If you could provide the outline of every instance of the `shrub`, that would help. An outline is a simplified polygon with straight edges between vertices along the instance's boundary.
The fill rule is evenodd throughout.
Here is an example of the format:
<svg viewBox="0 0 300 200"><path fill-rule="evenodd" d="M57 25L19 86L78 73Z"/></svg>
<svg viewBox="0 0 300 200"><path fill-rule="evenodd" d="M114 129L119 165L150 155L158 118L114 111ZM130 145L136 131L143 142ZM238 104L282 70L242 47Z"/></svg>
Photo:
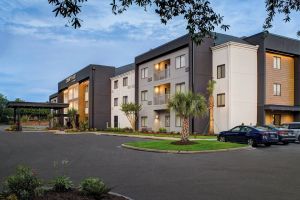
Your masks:
<svg viewBox="0 0 300 200"><path fill-rule="evenodd" d="M19 166L16 170L16 174L10 176L5 180L4 185L4 190L8 197L9 196L15 195L16 196L18 200L29 200L33 198L35 194L35 189L41 186L41 182L34 174L31 169L23 166Z"/></svg>
<svg viewBox="0 0 300 200"><path fill-rule="evenodd" d="M94 197L96 199L100 199L104 196L103 195L107 194L110 190L100 179L96 178L86 178L88 179L84 179L80 184L80 188L82 192L86 195Z"/></svg>
<svg viewBox="0 0 300 200"><path fill-rule="evenodd" d="M167 131L167 129L165 128L159 128L159 132L162 133L166 133Z"/></svg>
<svg viewBox="0 0 300 200"><path fill-rule="evenodd" d="M88 130L89 127L88 122L86 119L85 121L81 121L79 127L80 131L84 131Z"/></svg>
<svg viewBox="0 0 300 200"><path fill-rule="evenodd" d="M59 192L65 192L71 190L71 189L73 185L73 184L69 177L63 176L58 176L60 177L56 177L52 182L53 188L54 191Z"/></svg>

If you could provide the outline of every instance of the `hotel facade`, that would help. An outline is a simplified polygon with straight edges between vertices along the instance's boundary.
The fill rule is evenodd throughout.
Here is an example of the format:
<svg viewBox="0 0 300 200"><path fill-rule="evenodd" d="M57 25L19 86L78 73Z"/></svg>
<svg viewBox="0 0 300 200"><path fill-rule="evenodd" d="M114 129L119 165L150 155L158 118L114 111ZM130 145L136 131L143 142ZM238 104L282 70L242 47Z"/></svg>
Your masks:
<svg viewBox="0 0 300 200"><path fill-rule="evenodd" d="M120 109L122 103L133 102L140 104L142 108L138 115L137 129L157 131L164 129L170 132L179 132L181 128L181 118L173 111L168 109L167 105L170 98L178 92L190 91L202 94L208 99L206 88L209 80L216 80L216 85L214 93L215 105L214 111L215 121L215 131L218 132L229 129L242 123L250 125L263 124L281 124L287 122L300 121L300 41L264 32L248 37L242 38L216 33L216 39L206 38L202 44L198 46L194 44L188 34L156 48L137 56L134 63L119 68L96 65L91 65L62 81L58 85L58 93L50 96L50 101L69 103L69 107L78 110L80 120L88 120L90 128L104 129L108 127L116 127L121 128L130 127L130 123ZM190 131L200 133L208 132L208 116L190 119ZM61 112L66 113L67 109Z"/></svg>

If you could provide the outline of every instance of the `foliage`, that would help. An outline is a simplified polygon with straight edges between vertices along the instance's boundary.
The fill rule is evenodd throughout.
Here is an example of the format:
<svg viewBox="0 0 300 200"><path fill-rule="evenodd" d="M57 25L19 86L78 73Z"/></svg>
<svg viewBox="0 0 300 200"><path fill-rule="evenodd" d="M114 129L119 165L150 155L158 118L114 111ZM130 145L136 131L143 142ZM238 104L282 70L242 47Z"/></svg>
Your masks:
<svg viewBox="0 0 300 200"><path fill-rule="evenodd" d="M213 95L215 87L216 81L212 80L211 79L208 83L207 90L209 97L208 105L209 111L209 134L213 135L214 133L214 114L213 116L214 110L214 97Z"/></svg>
<svg viewBox="0 0 300 200"><path fill-rule="evenodd" d="M69 109L68 108L67 114L70 119L71 124L73 129L76 129L76 124L77 110L73 108Z"/></svg>
<svg viewBox="0 0 300 200"><path fill-rule="evenodd" d="M166 133L167 131L167 129L165 128L159 128L159 132L162 133Z"/></svg>
<svg viewBox="0 0 300 200"><path fill-rule="evenodd" d="M2 94L0 94L0 123L5 123L9 122L9 119L13 117L13 110L11 108L7 108L8 99Z"/></svg>
<svg viewBox="0 0 300 200"><path fill-rule="evenodd" d="M110 191L110 189L106 187L106 186L100 179L96 178L86 178L88 179L84 179L80 184L80 188L82 192L86 195L94 197L96 199L101 199L102 196L106 194Z"/></svg>
<svg viewBox="0 0 300 200"><path fill-rule="evenodd" d="M3 188L4 188L5 194L7 194L7 196L14 195L20 200L29 200L33 198L35 194L35 190L40 186L41 186L41 182L35 175L31 169L23 166L19 166L17 169L15 174L10 176L5 180Z"/></svg>
<svg viewBox="0 0 300 200"><path fill-rule="evenodd" d="M135 132L136 129L136 125L137 117L138 112L142 109L142 106L138 104L132 103L125 103L121 105L121 112L122 110L128 119L130 123L132 128Z"/></svg>
<svg viewBox="0 0 300 200"><path fill-rule="evenodd" d="M125 132L129 133L133 132L133 129L131 128L125 127L127 128L109 128L105 129L105 131L110 132Z"/></svg>
<svg viewBox="0 0 300 200"><path fill-rule="evenodd" d="M89 124L87 120L83 120L85 121L80 121L79 127L80 131L87 131L89 128Z"/></svg>
<svg viewBox="0 0 300 200"><path fill-rule="evenodd" d="M63 176L59 176L55 178L51 183L53 186L53 190L57 192L65 192L71 190L71 189L73 185L73 184L69 177Z"/></svg>
<svg viewBox="0 0 300 200"><path fill-rule="evenodd" d="M20 121L23 123L25 123L29 121L29 117L26 115L25 115L21 117Z"/></svg>
<svg viewBox="0 0 300 200"><path fill-rule="evenodd" d="M183 120L182 127L181 136L181 140L184 142L188 141L189 133L189 117L193 117L202 116L206 114L207 110L206 101L205 97L199 94L196 94L190 91L186 93L176 93L170 100L168 104L169 109L173 109L179 117Z"/></svg>

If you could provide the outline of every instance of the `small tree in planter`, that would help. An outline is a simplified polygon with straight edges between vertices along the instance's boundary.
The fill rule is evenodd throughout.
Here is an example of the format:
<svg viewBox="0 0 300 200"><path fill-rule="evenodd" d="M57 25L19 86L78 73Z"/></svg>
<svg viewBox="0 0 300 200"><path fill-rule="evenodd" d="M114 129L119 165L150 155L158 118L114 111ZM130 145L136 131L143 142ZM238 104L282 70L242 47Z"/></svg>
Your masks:
<svg viewBox="0 0 300 200"><path fill-rule="evenodd" d="M208 104L209 110L209 134L212 135L214 134L214 114L213 116L214 110L214 99L213 94L216 82L217 81L211 80L208 83L207 90L209 97L208 101L210 102L208 102L209 106Z"/></svg>
<svg viewBox="0 0 300 200"><path fill-rule="evenodd" d="M132 103L123 103L121 106L121 111L123 111L128 119L134 132L136 131L136 126L137 116L138 112L142 109L142 106L138 104Z"/></svg>
<svg viewBox="0 0 300 200"><path fill-rule="evenodd" d="M202 116L207 113L207 108L206 101L205 97L199 94L196 94L190 91L186 93L176 93L170 100L168 104L169 108L174 110L176 113L183 120L182 124L181 139L180 143L183 144L189 144L189 118L191 117Z"/></svg>
<svg viewBox="0 0 300 200"><path fill-rule="evenodd" d="M67 113L71 123L73 129L76 129L76 124L77 110L73 108L70 109L69 108Z"/></svg>

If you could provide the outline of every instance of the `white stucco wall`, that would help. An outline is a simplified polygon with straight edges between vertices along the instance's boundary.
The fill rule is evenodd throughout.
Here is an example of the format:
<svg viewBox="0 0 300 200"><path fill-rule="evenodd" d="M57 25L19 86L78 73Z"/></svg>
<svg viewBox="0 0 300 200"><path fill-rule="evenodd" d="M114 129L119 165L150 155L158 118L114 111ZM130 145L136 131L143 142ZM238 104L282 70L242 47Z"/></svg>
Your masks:
<svg viewBox="0 0 300 200"><path fill-rule="evenodd" d="M125 73L118 76L114 77L111 78L111 86L112 90L111 95L111 122L110 126L114 128L114 116L118 116L119 126L119 128L131 127L131 126L126 116L120 109L121 109L121 105L123 102L123 96L128 96L128 103L133 102L135 102L135 70L131 70L131 71ZM123 86L123 78L126 78L124 77L128 77L128 86ZM115 81L118 80L118 88L114 90L114 81ZM114 98L118 98L118 106L114 106Z"/></svg>
<svg viewBox="0 0 300 200"><path fill-rule="evenodd" d="M214 115L215 117L215 132L218 132L230 129L243 123L249 125L255 125L257 121L257 51L258 47L257 46L242 44L233 42L229 42L212 48L213 52L213 76L216 83L216 88L214 93L215 103ZM217 66L225 63L225 78L217 79ZM225 93L225 107L217 107L217 94L221 93Z"/></svg>

